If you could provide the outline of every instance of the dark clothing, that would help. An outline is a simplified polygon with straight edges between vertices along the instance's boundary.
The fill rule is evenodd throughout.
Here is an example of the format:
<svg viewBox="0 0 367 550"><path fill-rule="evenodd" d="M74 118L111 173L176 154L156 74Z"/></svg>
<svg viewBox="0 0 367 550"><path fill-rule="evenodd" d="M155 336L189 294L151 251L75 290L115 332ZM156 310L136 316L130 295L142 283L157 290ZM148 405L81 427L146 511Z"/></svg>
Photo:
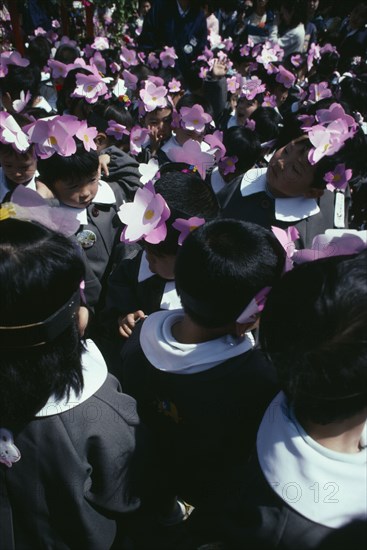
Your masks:
<svg viewBox="0 0 367 550"><path fill-rule="evenodd" d="M287 223L276 219L275 214L275 201L264 191L247 196L242 196L240 187L243 176L240 176L220 191L217 196L222 209L224 217L230 217L258 224L268 229L274 226L286 229L290 226L295 226L300 234L299 242L297 242L297 248L311 248L312 242L315 236L323 233L328 229L334 228L334 205L336 194L325 189L323 196L317 201L320 209L318 213L304 219ZM349 203L348 196L346 198L346 210Z"/></svg>
<svg viewBox="0 0 367 550"><path fill-rule="evenodd" d="M158 446L157 483L157 492L180 496L192 504L206 508L210 502L214 502L236 490L237 479L234 475L236 464L243 464L255 443L256 432L266 407L276 392L276 373L260 350L250 350L204 371L192 374L182 374L162 371L152 365L143 352L139 340L141 328L137 328L123 348L121 371L118 375L126 392L136 398L139 413L151 430Z"/></svg>
<svg viewBox="0 0 367 550"><path fill-rule="evenodd" d="M141 187L140 179L141 175L139 171L139 163L131 156L115 146L110 146L100 151L100 154L108 154L110 157L110 162L108 165L109 175L103 175L103 180L110 184L114 183L118 184L121 188L125 196L125 200L132 201L134 197L136 190Z"/></svg>
<svg viewBox="0 0 367 550"><path fill-rule="evenodd" d="M54 549L61 550L109 550L116 536L117 522L122 513L135 511L139 505L139 499L132 496L131 487L133 477L131 468L138 422L134 401L122 393L117 380L109 375L102 386L87 400L58 414L36 417L15 436L15 441L21 452L21 459L9 469L0 464L0 515L1 533L0 538L2 550ZM50 409L57 411L57 406Z"/></svg>
<svg viewBox="0 0 367 550"><path fill-rule="evenodd" d="M207 42L207 27L205 13L200 9L192 6L184 16L180 15L177 5L176 0L156 0L145 17L142 32L138 40L140 48L148 52L153 50L162 49L166 46L174 47L178 58L178 64L180 69L184 76L190 70L192 61L202 52Z"/></svg>

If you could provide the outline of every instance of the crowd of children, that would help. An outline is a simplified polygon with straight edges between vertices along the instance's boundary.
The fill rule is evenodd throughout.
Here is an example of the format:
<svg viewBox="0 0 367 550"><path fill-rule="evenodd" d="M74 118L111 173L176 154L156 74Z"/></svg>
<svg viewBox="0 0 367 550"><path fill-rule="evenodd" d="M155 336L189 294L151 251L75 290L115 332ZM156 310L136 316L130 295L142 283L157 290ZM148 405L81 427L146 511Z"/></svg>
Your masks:
<svg viewBox="0 0 367 550"><path fill-rule="evenodd" d="M366 540L366 507L367 213L367 32L367 3L355 1L349 11L315 0L210 3L191 0L139 2L139 17L127 23L122 46L107 32L82 45L61 34L59 21L28 36L24 56L15 50L0 51L0 280L2 291L0 313L0 549L45 548L107 550L285 548L340 548L350 536L360 547Z"/></svg>

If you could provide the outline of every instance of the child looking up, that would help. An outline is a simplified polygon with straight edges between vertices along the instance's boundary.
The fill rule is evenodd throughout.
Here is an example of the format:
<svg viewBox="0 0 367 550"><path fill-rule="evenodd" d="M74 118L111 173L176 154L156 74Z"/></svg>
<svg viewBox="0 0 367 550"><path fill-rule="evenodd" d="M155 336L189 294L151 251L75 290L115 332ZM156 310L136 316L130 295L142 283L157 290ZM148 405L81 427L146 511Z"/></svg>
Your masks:
<svg viewBox="0 0 367 550"><path fill-rule="evenodd" d="M197 507L215 506L236 482L232 475L238 460L247 456L254 443L256 431L264 410L277 387L272 368L260 351L253 349L254 342L249 330L254 326L259 310L260 295L280 277L284 266L284 251L271 232L255 225L233 220L214 220L199 227L188 235L178 253L175 268L176 287L182 303L183 311L156 312L149 316L122 349L122 379L125 390L136 398L143 417L152 430L159 448L159 466L157 470L157 491L163 504L164 497L177 495Z"/></svg>
<svg viewBox="0 0 367 550"><path fill-rule="evenodd" d="M0 520L2 527L0 536L2 548L72 547L108 550L116 537L117 525L123 513L135 510L140 502L131 492L132 465L138 421L133 400L122 393L117 380L109 375L101 354L92 341L81 342L78 331L78 313L80 297L80 284L84 277L84 266L77 247L67 238L38 224L5 218L7 210L3 208L0 235L0 282L3 293L0 308L0 489L2 497Z"/></svg>

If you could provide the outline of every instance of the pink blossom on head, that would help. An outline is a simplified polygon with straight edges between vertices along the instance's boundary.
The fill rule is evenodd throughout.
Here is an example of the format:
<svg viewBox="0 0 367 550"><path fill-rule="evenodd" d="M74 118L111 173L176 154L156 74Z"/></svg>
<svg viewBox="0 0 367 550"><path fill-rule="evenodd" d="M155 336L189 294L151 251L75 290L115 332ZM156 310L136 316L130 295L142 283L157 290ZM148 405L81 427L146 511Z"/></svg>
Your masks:
<svg viewBox="0 0 367 550"><path fill-rule="evenodd" d="M150 52L148 55L147 62L148 66L152 69L157 69L159 66L159 60L154 52Z"/></svg>
<svg viewBox="0 0 367 550"><path fill-rule="evenodd" d="M139 64L135 50L126 48L127 47L123 46L121 48L120 58L125 68L129 68L130 66L134 66Z"/></svg>
<svg viewBox="0 0 367 550"><path fill-rule="evenodd" d="M100 50L98 51L109 49L109 42L107 38L107 37L102 36L98 36L96 37L95 37L94 41L91 45L91 48L95 50Z"/></svg>
<svg viewBox="0 0 367 550"><path fill-rule="evenodd" d="M213 134L209 134L204 137L204 141L210 146L210 150L207 152L214 154L215 160L217 163L224 157L226 153L226 149L223 143L223 131L216 130Z"/></svg>
<svg viewBox="0 0 367 550"><path fill-rule="evenodd" d="M167 233L166 222L170 215L170 210L162 196L156 193L153 185L150 181L143 188L139 188L136 192L132 203L126 203L121 206L118 213L119 218L126 226L122 232L121 237L121 241L128 243L138 242L141 238L152 244L157 244L165 239Z"/></svg>
<svg viewBox="0 0 367 550"><path fill-rule="evenodd" d="M20 113L26 106L30 100L31 99L31 95L29 91L29 89L26 93L22 90L20 93L20 99L18 100L14 100L12 104L14 110L18 113Z"/></svg>
<svg viewBox="0 0 367 550"><path fill-rule="evenodd" d="M278 60L277 52L274 49L270 43L265 43L263 47L262 48L261 53L256 57L256 61L264 66L265 69L267 69L270 63L279 61ZM254 56L254 52L253 50L253 54Z"/></svg>
<svg viewBox="0 0 367 550"><path fill-rule="evenodd" d="M27 131L30 142L35 144L35 150L37 155L41 158L47 158L56 153L62 156L70 156L76 152L76 144L73 137L80 128L80 122L76 117L69 115L58 115L48 120L39 119L29 127Z"/></svg>
<svg viewBox="0 0 367 550"><path fill-rule="evenodd" d="M277 74L279 71L278 67L274 64L273 63L269 63L267 68L266 70L267 74Z"/></svg>
<svg viewBox="0 0 367 550"><path fill-rule="evenodd" d="M122 73L122 75L126 88L131 90L134 91L137 89L138 77L126 69L124 69Z"/></svg>
<svg viewBox="0 0 367 550"><path fill-rule="evenodd" d="M71 97L84 98L87 102L91 104L96 103L99 97L104 95L108 92L108 88L97 71L96 71L91 74L87 75L80 73L76 73L76 87L74 91L71 95Z"/></svg>
<svg viewBox="0 0 367 550"><path fill-rule="evenodd" d="M112 74L118 73L121 69L121 66L117 63L113 61L109 65L110 71L111 69Z"/></svg>
<svg viewBox="0 0 367 550"><path fill-rule="evenodd" d="M189 139L184 143L182 147L176 147L168 150L167 155L170 160L174 162L182 162L196 166L197 169L202 178L205 179L206 171L214 165L215 160L213 155L202 151L199 141Z"/></svg>
<svg viewBox="0 0 367 550"><path fill-rule="evenodd" d="M254 131L256 127L256 122L253 120L247 119L244 125L244 126L252 131Z"/></svg>
<svg viewBox="0 0 367 550"><path fill-rule="evenodd" d="M35 29L34 30L34 35L37 36L44 36L48 33L47 32L44 28L40 27L39 27Z"/></svg>
<svg viewBox="0 0 367 550"><path fill-rule="evenodd" d="M301 54L294 54L296 55L292 55L290 59L293 66L297 68L301 65L303 60Z"/></svg>
<svg viewBox="0 0 367 550"><path fill-rule="evenodd" d="M240 88L240 84L239 80L236 75L233 76L227 79L227 89L230 93L234 93Z"/></svg>
<svg viewBox="0 0 367 550"><path fill-rule="evenodd" d="M120 124L113 120L109 120L108 123L108 127L106 130L106 134L113 137L117 140L122 140L124 135L129 135L130 133L129 131L124 125Z"/></svg>
<svg viewBox="0 0 367 550"><path fill-rule="evenodd" d="M218 167L222 175L227 175L236 171L236 164L238 161L238 157L236 156L226 156L222 158L218 164Z"/></svg>
<svg viewBox="0 0 367 550"><path fill-rule="evenodd" d="M178 244L181 246L186 238L191 232L199 227L205 223L205 219L197 217L192 217L188 219L181 218L177 218L171 226L180 232L178 240Z"/></svg>
<svg viewBox="0 0 367 550"><path fill-rule="evenodd" d="M147 57L145 53L141 51L137 53L138 60L143 64L145 63L146 57Z"/></svg>
<svg viewBox="0 0 367 550"><path fill-rule="evenodd" d="M325 156L330 156L339 151L348 137L350 137L348 131L348 126L344 120L339 119L329 124L327 127L320 125L313 126L308 133L308 137L314 148L309 151L308 157L310 164L316 164L319 160Z"/></svg>
<svg viewBox="0 0 367 550"><path fill-rule="evenodd" d="M297 116L297 119L300 120L302 125L301 128L304 130L311 128L315 123L315 117L312 115L308 115L304 114L306 115L301 115Z"/></svg>
<svg viewBox="0 0 367 550"><path fill-rule="evenodd" d="M167 92L167 88L164 86L157 86L152 82L146 80L145 87L139 93L140 97L144 103L144 107L147 112L151 112L158 108L163 108L167 106L167 97L166 99Z"/></svg>
<svg viewBox="0 0 367 550"><path fill-rule="evenodd" d="M347 115L341 105L337 103L333 103L328 109L320 109L316 111L316 117L320 124L328 123L339 119L344 120L352 132L356 131L358 126L355 120L351 115Z"/></svg>
<svg viewBox="0 0 367 550"><path fill-rule="evenodd" d="M312 67L314 60L317 60L321 58L320 51L320 47L318 44L312 43L309 49L307 56L307 65L308 71L310 71Z"/></svg>
<svg viewBox="0 0 367 550"><path fill-rule="evenodd" d="M322 55L325 53L335 53L339 55L336 47L329 43L326 43L325 45L320 48L320 54Z"/></svg>
<svg viewBox="0 0 367 550"><path fill-rule="evenodd" d="M16 121L13 116L4 111L0 111L0 142L6 144L11 144L14 149L19 152L23 153L29 148L30 144L27 136L25 133Z"/></svg>
<svg viewBox="0 0 367 550"><path fill-rule="evenodd" d="M241 93L241 97L246 97L250 101L254 99L257 95L265 91L266 87L265 86L260 79L254 76L249 79L243 82Z"/></svg>
<svg viewBox="0 0 367 550"><path fill-rule="evenodd" d="M173 79L168 83L168 88L170 93L178 93L181 89L181 82L175 79L176 78L171 78Z"/></svg>
<svg viewBox="0 0 367 550"><path fill-rule="evenodd" d="M54 19L52 21L52 28L57 29L59 29L61 26L60 22L58 20Z"/></svg>
<svg viewBox="0 0 367 550"><path fill-rule="evenodd" d="M5 77L8 72L8 65L17 65L15 66L25 67L29 65L30 61L24 58L16 51L5 51L0 54L0 77Z"/></svg>
<svg viewBox="0 0 367 550"><path fill-rule="evenodd" d="M97 129L94 127L88 127L86 120L80 123L80 127L77 131L75 135L79 139L83 142L85 150L88 151L92 150L96 150L97 148L96 144L94 140L98 133Z"/></svg>
<svg viewBox="0 0 367 550"><path fill-rule="evenodd" d="M134 155L138 154L142 151L142 147L149 142L149 133L150 135L149 129L141 127L137 125L132 128L130 132L130 153Z"/></svg>
<svg viewBox="0 0 367 550"><path fill-rule="evenodd" d="M296 78L291 72L287 70L281 65L277 68L279 69L277 74L275 78L277 82L283 84L284 87L288 89L292 87L295 82Z"/></svg>
<svg viewBox="0 0 367 550"><path fill-rule="evenodd" d="M162 64L163 69L164 68L173 67L175 66L175 62L178 58L175 51L174 47L171 47L165 46L163 51L159 54L159 58Z"/></svg>
<svg viewBox="0 0 367 550"><path fill-rule="evenodd" d="M346 169L345 164L341 163L342 164L337 164L334 170L325 174L324 179L327 183L326 188L331 191L338 190L343 191L347 188L348 182L352 177L352 169Z"/></svg>
<svg viewBox="0 0 367 550"><path fill-rule="evenodd" d="M68 65L65 64L59 61L53 59L49 59L48 62L48 66L50 67L53 78L61 78L59 77L65 78L68 72Z"/></svg>
<svg viewBox="0 0 367 550"><path fill-rule="evenodd" d="M147 79L147 81L151 82L157 86L157 87L166 85L165 84L164 81L164 79L156 75L149 75Z"/></svg>
<svg viewBox="0 0 367 550"><path fill-rule="evenodd" d="M212 121L212 117L204 111L203 106L196 104L192 107L183 107L180 109L181 121L181 125L186 129L191 131L195 131L199 133L203 132L205 129L205 125Z"/></svg>
<svg viewBox="0 0 367 550"><path fill-rule="evenodd" d="M95 66L99 72L105 74L106 72L106 62L102 55L100 51L96 51L93 56L90 60L91 65Z"/></svg>
<svg viewBox="0 0 367 550"><path fill-rule="evenodd" d="M233 41L231 37L229 37L225 39L224 38L223 43L224 47L227 52L230 52L234 47Z"/></svg>
<svg viewBox="0 0 367 550"><path fill-rule="evenodd" d="M295 251L295 242L299 237L299 233L296 227L292 226L289 227L285 230L275 226L271 227L273 233L276 237L284 249L286 253L285 272L289 271L293 268L293 264L292 257Z"/></svg>
<svg viewBox="0 0 367 550"><path fill-rule="evenodd" d="M266 95L264 98L262 105L262 107L268 107L275 108L277 105L277 99L275 95L273 94L269 95Z"/></svg>
<svg viewBox="0 0 367 550"><path fill-rule="evenodd" d="M310 84L309 89L309 95L308 100L312 102L317 102L321 100L332 96L332 92L328 87L328 83L326 82L322 82L318 83L314 83Z"/></svg>
<svg viewBox="0 0 367 550"><path fill-rule="evenodd" d="M139 167L138 168L141 175L140 180L140 181L144 186L149 180L153 182L159 172L159 165L157 160L153 158L151 158L148 163L139 163Z"/></svg>

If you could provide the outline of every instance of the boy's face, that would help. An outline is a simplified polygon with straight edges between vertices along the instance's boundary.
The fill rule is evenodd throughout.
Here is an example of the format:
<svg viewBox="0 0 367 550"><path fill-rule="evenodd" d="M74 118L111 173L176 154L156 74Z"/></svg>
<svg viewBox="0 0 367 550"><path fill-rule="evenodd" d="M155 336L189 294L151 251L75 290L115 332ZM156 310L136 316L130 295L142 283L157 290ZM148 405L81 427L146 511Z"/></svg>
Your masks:
<svg viewBox="0 0 367 550"><path fill-rule="evenodd" d="M309 149L307 146L307 141L303 138L293 141L286 146L276 151L270 161L267 172L267 181L270 191L275 197L282 198L289 198L302 196L307 197L314 196L311 189L314 181L316 167L310 164L307 157Z"/></svg>
<svg viewBox="0 0 367 550"><path fill-rule="evenodd" d="M99 170L95 173L79 181L71 180L67 181L63 180L56 180L52 190L55 196L64 204L74 208L86 208L90 204L97 194L100 172Z"/></svg>
<svg viewBox="0 0 367 550"><path fill-rule="evenodd" d="M0 151L0 163L7 179L15 185L26 185L33 177L37 168L37 161L33 153L34 152L18 153L15 151Z"/></svg>
<svg viewBox="0 0 367 550"><path fill-rule="evenodd" d="M247 120L251 115L258 107L260 103L256 99L250 100L244 97L239 99L237 105L236 110L236 114L237 120L240 126L244 125Z"/></svg>
<svg viewBox="0 0 367 550"><path fill-rule="evenodd" d="M157 133L158 140L167 140L171 135L172 110L169 108L161 108L147 113L144 118L144 123L146 127L150 130L156 129Z"/></svg>
<svg viewBox="0 0 367 550"><path fill-rule="evenodd" d="M162 255L158 256L151 252L151 250L147 248L145 251L147 259L149 264L149 268L152 273L156 274L165 279L170 280L174 280L174 268L176 256L174 255Z"/></svg>

